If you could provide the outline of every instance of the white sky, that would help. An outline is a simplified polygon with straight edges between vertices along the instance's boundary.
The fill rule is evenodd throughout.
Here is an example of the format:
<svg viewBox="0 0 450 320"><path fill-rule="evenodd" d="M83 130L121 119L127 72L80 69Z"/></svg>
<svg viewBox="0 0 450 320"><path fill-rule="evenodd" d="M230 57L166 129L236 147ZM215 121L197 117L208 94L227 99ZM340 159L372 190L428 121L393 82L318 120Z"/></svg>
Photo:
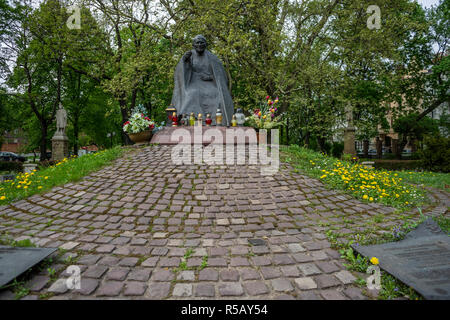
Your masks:
<svg viewBox="0 0 450 320"><path fill-rule="evenodd" d="M437 5L439 2L439 0L418 0L419 3L423 6L427 8L431 6L432 5Z"/></svg>

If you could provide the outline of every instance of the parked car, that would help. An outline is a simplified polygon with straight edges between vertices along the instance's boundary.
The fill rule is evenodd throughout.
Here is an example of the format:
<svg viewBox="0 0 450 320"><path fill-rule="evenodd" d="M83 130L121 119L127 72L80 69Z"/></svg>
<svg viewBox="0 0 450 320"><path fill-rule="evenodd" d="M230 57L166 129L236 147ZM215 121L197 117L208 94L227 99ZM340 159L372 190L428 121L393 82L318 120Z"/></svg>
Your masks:
<svg viewBox="0 0 450 320"><path fill-rule="evenodd" d="M24 157L11 152L0 152L0 161L18 161L25 162L26 160L26 158Z"/></svg>

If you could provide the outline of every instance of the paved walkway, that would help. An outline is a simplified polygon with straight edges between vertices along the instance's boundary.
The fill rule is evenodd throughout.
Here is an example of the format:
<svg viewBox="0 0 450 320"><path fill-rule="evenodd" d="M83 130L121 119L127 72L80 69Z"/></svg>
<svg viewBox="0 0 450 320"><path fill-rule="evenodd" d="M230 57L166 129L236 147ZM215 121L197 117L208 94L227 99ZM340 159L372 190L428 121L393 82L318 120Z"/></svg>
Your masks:
<svg viewBox="0 0 450 320"><path fill-rule="evenodd" d="M365 299L361 289L352 283L354 275L346 270L338 252L330 248L325 233L331 225L343 235L358 232L383 232L397 223L398 216L393 214L394 209L376 204L366 204L334 191L327 190L320 181L296 173L286 164L282 164L279 173L273 176L261 176L259 167L250 165L224 166L191 165L176 166L171 163L171 146L150 146L115 161L113 165L86 177L78 183L72 183L0 208L0 233L6 232L17 239L30 238L40 246L64 248L68 252L52 267L59 272L58 278L68 277L63 271L71 262L62 262L68 255L77 256L75 264L81 267L82 289L71 291L60 285L61 281L51 282L47 270L34 274L27 286L32 290L26 299L32 299L50 292L52 299L120 298L127 299ZM250 245L248 239L262 239L266 245ZM375 216L384 218L378 224L368 223ZM0 293L0 298L8 298L11 294L5 290Z"/></svg>

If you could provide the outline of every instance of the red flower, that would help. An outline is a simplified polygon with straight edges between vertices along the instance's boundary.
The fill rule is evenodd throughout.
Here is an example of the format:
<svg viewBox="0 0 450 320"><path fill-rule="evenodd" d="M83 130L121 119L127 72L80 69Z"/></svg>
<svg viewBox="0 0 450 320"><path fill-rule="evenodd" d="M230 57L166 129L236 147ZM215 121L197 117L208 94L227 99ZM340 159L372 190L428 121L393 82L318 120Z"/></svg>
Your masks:
<svg viewBox="0 0 450 320"><path fill-rule="evenodd" d="M260 111L260 109L255 109L254 112L255 115L258 115Z"/></svg>
<svg viewBox="0 0 450 320"><path fill-rule="evenodd" d="M124 126L130 123L131 122L127 121L122 125Z"/></svg>
<svg viewBox="0 0 450 320"><path fill-rule="evenodd" d="M151 121L149 117L145 117L144 119L148 121Z"/></svg>
<svg viewBox="0 0 450 320"><path fill-rule="evenodd" d="M268 100L270 97L271 96L266 96L266 100Z"/></svg>
<svg viewBox="0 0 450 320"><path fill-rule="evenodd" d="M154 124L152 124L148 127L152 130L154 129Z"/></svg>

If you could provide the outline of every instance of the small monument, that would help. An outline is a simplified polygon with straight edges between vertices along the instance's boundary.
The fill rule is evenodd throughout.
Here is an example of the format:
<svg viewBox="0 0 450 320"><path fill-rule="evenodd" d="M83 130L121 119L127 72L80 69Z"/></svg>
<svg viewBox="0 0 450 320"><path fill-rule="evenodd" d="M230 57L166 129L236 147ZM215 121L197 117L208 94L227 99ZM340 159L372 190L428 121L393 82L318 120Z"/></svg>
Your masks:
<svg viewBox="0 0 450 320"><path fill-rule="evenodd" d="M58 109L56 113L56 131L52 139L52 160L57 161L61 160L68 157L69 153L68 148L68 138L66 134L67 120L67 111L63 107L60 102Z"/></svg>
<svg viewBox="0 0 450 320"><path fill-rule="evenodd" d="M346 114L347 126L344 131L344 149L343 153L345 154L349 154L353 156L356 156L355 142L355 128L353 125L353 111L351 105L347 106L345 110Z"/></svg>

